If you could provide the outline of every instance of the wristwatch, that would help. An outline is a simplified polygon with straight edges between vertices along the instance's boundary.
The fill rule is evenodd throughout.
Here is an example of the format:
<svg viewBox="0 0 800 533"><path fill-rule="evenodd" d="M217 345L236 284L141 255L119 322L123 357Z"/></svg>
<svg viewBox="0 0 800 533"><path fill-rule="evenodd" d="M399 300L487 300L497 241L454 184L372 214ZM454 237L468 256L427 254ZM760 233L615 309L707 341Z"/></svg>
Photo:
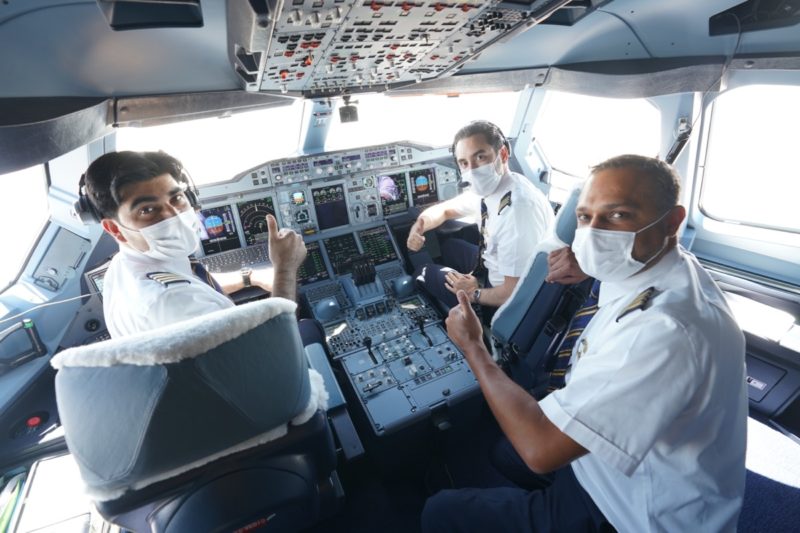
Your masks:
<svg viewBox="0 0 800 533"><path fill-rule="evenodd" d="M252 286L251 279L252 269L246 267L241 269L241 273L243 285L245 287L250 287Z"/></svg>
<svg viewBox="0 0 800 533"><path fill-rule="evenodd" d="M481 293L481 290L482 289L478 288L473 291L472 296L472 303L479 303L479 301Z"/></svg>

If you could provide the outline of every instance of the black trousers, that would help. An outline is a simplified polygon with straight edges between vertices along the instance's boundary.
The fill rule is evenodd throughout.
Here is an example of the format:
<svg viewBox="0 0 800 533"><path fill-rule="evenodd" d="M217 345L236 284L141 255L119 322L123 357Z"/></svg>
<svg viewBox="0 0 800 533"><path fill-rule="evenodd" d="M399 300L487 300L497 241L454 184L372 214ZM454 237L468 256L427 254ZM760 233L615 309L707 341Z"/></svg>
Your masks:
<svg viewBox="0 0 800 533"><path fill-rule="evenodd" d="M444 265L434 264L427 264L417 270L416 277L426 292L438 301L444 308L449 309L458 304L456 296L445 287L445 280L447 272L452 269L462 273L470 273L477 264L478 246L461 239L451 238L441 243L441 252Z"/></svg>
<svg viewBox="0 0 800 533"><path fill-rule="evenodd" d="M422 532L427 533L454 532L590 532L613 531L598 508L576 479L570 465L548 475L539 475L530 471L505 438L494 447L491 458L493 465L508 478L526 488L502 487L483 489L472 489L444 490L429 498L425 505L422 516Z"/></svg>

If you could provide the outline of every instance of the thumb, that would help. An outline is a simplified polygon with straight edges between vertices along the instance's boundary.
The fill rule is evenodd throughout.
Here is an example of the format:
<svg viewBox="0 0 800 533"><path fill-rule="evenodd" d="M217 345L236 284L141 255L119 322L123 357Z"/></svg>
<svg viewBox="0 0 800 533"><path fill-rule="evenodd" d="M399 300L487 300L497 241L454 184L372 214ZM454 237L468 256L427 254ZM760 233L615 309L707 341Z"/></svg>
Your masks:
<svg viewBox="0 0 800 533"><path fill-rule="evenodd" d="M470 303L469 298L464 290L458 290L456 295L459 302L461 308L463 312L467 313L468 312L472 312L471 304Z"/></svg>
<svg viewBox="0 0 800 533"><path fill-rule="evenodd" d="M268 228L269 235L273 235L277 236L277 222L274 216L270 214L266 214L266 221Z"/></svg>

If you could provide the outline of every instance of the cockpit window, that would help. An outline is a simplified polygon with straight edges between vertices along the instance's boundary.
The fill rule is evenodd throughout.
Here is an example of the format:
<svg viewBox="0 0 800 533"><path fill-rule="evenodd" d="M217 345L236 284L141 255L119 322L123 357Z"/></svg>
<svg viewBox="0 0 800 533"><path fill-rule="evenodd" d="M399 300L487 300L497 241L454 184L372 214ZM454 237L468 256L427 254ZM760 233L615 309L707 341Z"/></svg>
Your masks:
<svg viewBox="0 0 800 533"><path fill-rule="evenodd" d="M623 154L636 154L650 156L658 155L661 142L661 120L659 110L646 99L623 99L605 98L553 91L548 91L542 109L534 124L534 135L554 171L552 178L554 187L571 188L576 180L587 178L591 167L611 157ZM559 185L559 180L566 182Z"/></svg>
<svg viewBox="0 0 800 533"><path fill-rule="evenodd" d="M456 132L470 121L481 119L491 121L507 133L510 129L520 94L516 92L493 93L465 94L455 97L440 95L431 95L408 97L391 97L378 94L353 96L353 100L357 102L358 121L342 123L336 111L327 138L325 150L339 150L405 140L435 146L450 145Z"/></svg>
<svg viewBox="0 0 800 533"><path fill-rule="evenodd" d="M15 279L48 218L47 189L44 169L42 165L32 167L0 176L0 188L3 192L0 196L0 209L5 215L9 228L2 235L3 258L0 262L0 291Z"/></svg>
<svg viewBox="0 0 800 533"><path fill-rule="evenodd" d="M209 118L149 127L127 127L118 129L116 144L117 150L132 150L141 151L162 150L178 158L190 173L195 183L199 185L227 180L240 173L268 160L290 156L297 152L300 132L303 121L303 100L299 99L290 105L263 110L239 113L223 118Z"/></svg>
<svg viewBox="0 0 800 533"><path fill-rule="evenodd" d="M797 130L800 123L800 87L755 85L738 88L722 94L714 101L709 136L705 172L703 178L700 207L705 215L715 220L800 234L800 218L797 213L797 201L800 196L800 180L798 176Z"/></svg>

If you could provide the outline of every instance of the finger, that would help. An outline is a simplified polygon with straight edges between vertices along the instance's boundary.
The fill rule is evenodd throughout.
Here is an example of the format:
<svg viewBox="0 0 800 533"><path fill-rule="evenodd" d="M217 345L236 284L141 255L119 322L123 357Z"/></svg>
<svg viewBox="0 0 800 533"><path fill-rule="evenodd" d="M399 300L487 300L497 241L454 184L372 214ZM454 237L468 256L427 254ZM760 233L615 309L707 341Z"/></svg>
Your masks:
<svg viewBox="0 0 800 533"><path fill-rule="evenodd" d="M469 298L464 290L459 290L456 294L458 300L460 305L461 310L466 314L473 313L472 308L470 303Z"/></svg>
<svg viewBox="0 0 800 533"><path fill-rule="evenodd" d="M277 222L274 216L270 214L266 214L266 221L268 228L269 235L270 234L275 234L278 228L277 227Z"/></svg>
<svg viewBox="0 0 800 533"><path fill-rule="evenodd" d="M457 292L461 292L457 290L457 289L450 285L445 285L445 288L450 292L453 294L457 294Z"/></svg>

